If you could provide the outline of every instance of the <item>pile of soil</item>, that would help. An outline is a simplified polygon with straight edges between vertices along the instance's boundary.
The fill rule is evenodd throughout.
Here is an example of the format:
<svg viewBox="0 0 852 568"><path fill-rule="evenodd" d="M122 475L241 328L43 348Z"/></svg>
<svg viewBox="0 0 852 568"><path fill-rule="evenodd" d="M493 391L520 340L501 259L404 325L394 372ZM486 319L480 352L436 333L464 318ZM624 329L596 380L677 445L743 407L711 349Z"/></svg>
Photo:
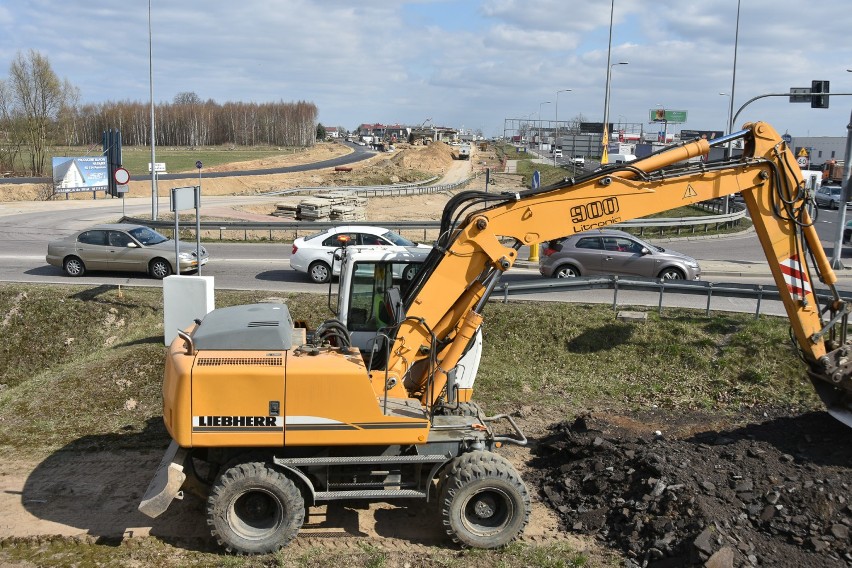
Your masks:
<svg viewBox="0 0 852 568"><path fill-rule="evenodd" d="M442 172L448 169L452 164L454 159L452 147L442 142L432 142L425 146L405 147L396 153L391 160L396 165L406 169L413 169L425 172Z"/></svg>
<svg viewBox="0 0 852 568"><path fill-rule="evenodd" d="M626 566L714 566L801 566L852 567L852 431L823 412L782 416L727 431L703 432L671 440L658 431L638 436L604 419L588 416L557 425L538 447L533 463L542 499L557 512L564 530L593 536L626 555Z"/></svg>

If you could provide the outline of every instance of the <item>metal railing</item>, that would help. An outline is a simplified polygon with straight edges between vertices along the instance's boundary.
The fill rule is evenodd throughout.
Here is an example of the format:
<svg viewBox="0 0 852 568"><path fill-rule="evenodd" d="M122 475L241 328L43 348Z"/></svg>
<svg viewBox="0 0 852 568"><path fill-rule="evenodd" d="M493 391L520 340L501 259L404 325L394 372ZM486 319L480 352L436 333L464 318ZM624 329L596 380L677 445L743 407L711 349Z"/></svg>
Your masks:
<svg viewBox="0 0 852 568"><path fill-rule="evenodd" d="M273 231L293 232L297 238L300 232L308 231L313 232L337 226L380 225L398 232L423 231L423 241L427 241L426 232L440 229L440 221L402 221L398 220L380 221L311 221L278 220L274 221L202 221L199 228L203 231L212 232L218 231L221 241L225 232L243 231L243 240L248 240L248 232L264 231L269 233L269 240L273 240ZM658 229L662 232L676 227L675 234L681 234L681 229L690 231L694 234L698 228L703 226L706 233L712 225L717 229L722 225L737 223L746 216L746 209L739 204L739 209L730 213L688 217L636 219L622 222L612 226L614 228L638 228L641 236L652 229ZM375 192L384 196L436 193L458 188L471 182L474 177L456 183L428 186L382 186L347 188L323 188L323 191L343 190L352 190L358 192ZM173 220L154 220L131 217L123 217L120 222L146 225L157 229L172 230L174 225ZM296 188L262 195L284 195L288 192L304 191L316 188ZM700 206L713 210L714 203L701 203Z"/></svg>
<svg viewBox="0 0 852 568"><path fill-rule="evenodd" d="M456 184L442 184L422 187L440 178L436 176L426 180L389 185L365 186L325 186L301 187L269 191L258 195L263 196L288 195L296 195L331 192L351 192L359 196L392 195L402 195L424 193L432 193L455 188L460 184L469 183L470 178Z"/></svg>
<svg viewBox="0 0 852 568"><path fill-rule="evenodd" d="M514 283L505 283L495 289L496 294L502 293L503 301L507 302L509 296L538 293L561 292L576 290L609 289L613 290L612 308L617 310L619 290L654 292L659 294L657 309L662 313L665 294L706 296L705 314L710 315L712 297L730 297L756 300L755 318L759 317L762 300L781 300L777 286L733 283L720 283L701 281L667 280L642 278L627 278L615 275L592 277L579 277L562 279L532 280ZM834 299L826 293L817 291L815 295L822 302ZM852 302L852 294L840 294L843 300Z"/></svg>

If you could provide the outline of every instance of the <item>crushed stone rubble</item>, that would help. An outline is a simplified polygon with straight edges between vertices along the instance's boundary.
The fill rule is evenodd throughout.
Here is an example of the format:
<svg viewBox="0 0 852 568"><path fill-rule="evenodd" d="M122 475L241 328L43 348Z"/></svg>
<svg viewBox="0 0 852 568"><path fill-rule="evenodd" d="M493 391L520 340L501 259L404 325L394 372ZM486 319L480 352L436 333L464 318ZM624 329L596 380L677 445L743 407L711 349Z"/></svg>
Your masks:
<svg viewBox="0 0 852 568"><path fill-rule="evenodd" d="M640 435L610 426L603 417L584 416L555 426L552 433L539 443L534 464L542 477L537 481L545 502L557 511L565 530L592 535L624 554L627 567L707 566L716 568L740 566L825 566L852 567L852 431L823 413L815 412L797 416L786 416L724 432L704 432L682 439L669 439L659 431Z"/></svg>

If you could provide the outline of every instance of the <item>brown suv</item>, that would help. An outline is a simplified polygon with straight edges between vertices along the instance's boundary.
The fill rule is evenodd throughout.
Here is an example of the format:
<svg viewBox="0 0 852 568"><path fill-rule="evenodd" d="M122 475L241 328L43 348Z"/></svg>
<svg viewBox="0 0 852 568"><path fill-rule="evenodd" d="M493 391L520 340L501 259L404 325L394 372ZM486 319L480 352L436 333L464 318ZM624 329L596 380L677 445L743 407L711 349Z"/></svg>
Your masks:
<svg viewBox="0 0 852 568"><path fill-rule="evenodd" d="M540 257L540 273L545 277L563 278L594 275L611 274L652 278L697 280L700 276L700 266L695 259L679 253L649 244L623 231L607 229L580 233L552 241L546 244Z"/></svg>

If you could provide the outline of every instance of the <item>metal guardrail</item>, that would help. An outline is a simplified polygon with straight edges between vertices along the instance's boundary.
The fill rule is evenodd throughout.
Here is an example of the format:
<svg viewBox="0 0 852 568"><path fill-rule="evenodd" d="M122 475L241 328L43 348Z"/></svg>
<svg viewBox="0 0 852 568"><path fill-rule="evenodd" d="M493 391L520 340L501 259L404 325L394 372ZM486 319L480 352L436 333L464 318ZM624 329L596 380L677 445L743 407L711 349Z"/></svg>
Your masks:
<svg viewBox="0 0 852 568"><path fill-rule="evenodd" d="M243 231L247 241L247 231L270 231L270 241L272 231L293 231L297 234L302 230L316 231L342 225L353 226L380 224L374 221L312 221L279 220L275 221L201 221L200 228L204 231L220 231L220 240L225 231ZM640 235L644 233L644 229L682 227L715 226L740 221L746 214L746 209L740 205L735 205L738 210L730 213L688 217L639 219L618 223L612 228L640 228ZM323 191L352 189L359 191L374 191L383 195L402 195L409 190L411 194L428 193L436 193L457 188L471 182L475 176L454 184L447 184L424 187L386 186L351 188L322 188ZM436 230L440 228L440 221L381 221L381 225L393 230ZM174 224L173 220L161 221L131 217L123 217L120 222L140 224L159 229L173 229ZM263 195L284 195L286 191L301 191L314 188L297 188L292 190L262 194ZM699 204L707 208L713 209L715 204Z"/></svg>
<svg viewBox="0 0 852 568"><path fill-rule="evenodd" d="M437 176L417 182L412 182L389 185L371 186L342 186L340 187L328 186L302 187L266 192L260 195L266 196L275 195L298 195L304 193L339 191L356 193L356 195L369 194L391 193L399 191L404 191L412 189L429 190L435 187L453 187L457 184L447 184L423 188L423 186L432 182L439 178Z"/></svg>
<svg viewBox="0 0 852 568"><path fill-rule="evenodd" d="M757 285L733 283L719 283L703 281L666 280L642 278L628 278L613 275L593 277L579 277L562 279L532 280L512 284L506 283L496 288L495 293L502 293L503 301L507 301L509 296L537 293L559 292L575 290L613 289L613 309L617 308L619 290L659 292L658 311L662 314L664 294L668 293L684 295L698 295L707 297L705 313L709 315L711 307L711 301L714 296L751 299L756 300L755 319L760 315L761 304L762 300L781 300L777 286L771 285ZM816 296L821 301L833 300L830 296L817 292ZM841 294L841 299L852 303L852 294Z"/></svg>

